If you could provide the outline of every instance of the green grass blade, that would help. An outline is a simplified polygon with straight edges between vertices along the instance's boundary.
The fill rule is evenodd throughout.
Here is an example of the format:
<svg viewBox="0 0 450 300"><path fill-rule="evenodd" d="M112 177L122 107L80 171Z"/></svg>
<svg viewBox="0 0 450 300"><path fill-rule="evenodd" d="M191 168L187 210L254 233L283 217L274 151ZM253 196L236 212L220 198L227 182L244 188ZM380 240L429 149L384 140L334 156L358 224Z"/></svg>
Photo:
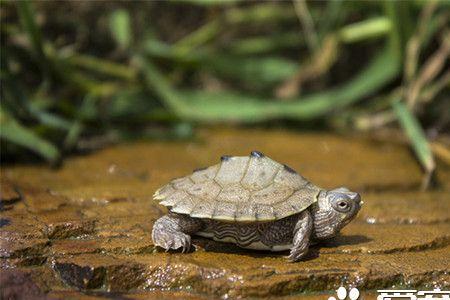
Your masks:
<svg viewBox="0 0 450 300"><path fill-rule="evenodd" d="M20 124L11 116L0 106L0 137L5 140L29 149L43 157L51 163L55 163L60 159L60 154L57 148L53 145L45 140L42 139L30 130Z"/></svg>
<svg viewBox="0 0 450 300"><path fill-rule="evenodd" d="M30 105L30 112L32 116L33 117L42 124L52 128L54 128L67 131L71 126L72 122L63 118L52 113L47 112L34 107L33 105Z"/></svg>
<svg viewBox="0 0 450 300"><path fill-rule="evenodd" d="M135 65L140 66L143 73L146 84L156 92L161 98L168 108L172 110L176 114L180 116L185 116L191 118L193 114L192 109L183 101L175 90L173 90L168 81L150 61L141 56L136 56L133 60Z"/></svg>
<svg viewBox="0 0 450 300"><path fill-rule="evenodd" d="M212 21L207 23L191 33L177 42L172 46L172 51L181 55L189 55L190 52L211 40L218 35L221 29L220 23L218 19Z"/></svg>
<svg viewBox="0 0 450 300"><path fill-rule="evenodd" d="M371 38L383 36L390 32L391 28L391 23L390 19L383 16L384 17L378 17L347 25L338 31L339 40L345 43L352 43Z"/></svg>
<svg viewBox="0 0 450 300"><path fill-rule="evenodd" d="M25 89L18 79L10 74L9 70L6 68L2 77L1 78L4 82L4 93L3 102L4 108L17 117L22 118L34 119L47 126L54 128L66 130L70 127L70 122L65 119L47 111L36 104L36 100L44 100L42 99L32 99L31 102L25 94ZM47 102L51 102L49 99Z"/></svg>
<svg viewBox="0 0 450 300"><path fill-rule="evenodd" d="M225 14L225 18L226 22L233 25L240 24L266 24L270 22L280 22L288 20L295 20L297 16L290 3L287 2L278 4L270 2L263 2L247 7L236 7L228 9Z"/></svg>
<svg viewBox="0 0 450 300"><path fill-rule="evenodd" d="M187 3L191 4L205 7L222 6L227 6L235 4L242 1L243 0L170 0L170 2L186 4Z"/></svg>
<svg viewBox="0 0 450 300"><path fill-rule="evenodd" d="M251 85L253 87L268 87L267 85L280 82L294 76L298 70L298 66L296 62L291 60L276 56L256 57L244 57L225 55L216 55L206 59L206 61L202 65L206 69L227 78Z"/></svg>
<svg viewBox="0 0 450 300"><path fill-rule="evenodd" d="M118 45L125 49L129 47L132 39L132 32L130 22L130 17L127 11L122 9L118 9L111 14L109 18L109 27L112 35L116 41Z"/></svg>
<svg viewBox="0 0 450 300"><path fill-rule="evenodd" d="M17 5L19 17L20 22L28 37L35 53L37 62L45 76L49 76L51 67L47 58L44 52L43 42L41 32L35 20L34 11L31 3L27 0L19 1L18 0Z"/></svg>
<svg viewBox="0 0 450 300"><path fill-rule="evenodd" d="M252 55L271 52L282 49L291 48L295 48L304 45L305 42L303 36L297 32L288 32L286 33L280 33L276 34L253 37L249 37L238 39L227 45L226 45L233 54L242 55Z"/></svg>
<svg viewBox="0 0 450 300"><path fill-rule="evenodd" d="M187 56L182 54L178 51L173 51L173 48L156 40L149 39L145 43L144 48L144 52L154 57L172 60L187 67L207 70L213 72L217 75L246 84L256 87L267 87L267 84L271 84L280 82L294 75L298 70L298 66L297 62L278 56L267 56L245 57L238 55L227 55L219 53L213 53L200 49Z"/></svg>
<svg viewBox="0 0 450 300"><path fill-rule="evenodd" d="M24 0L22 1L18 1L16 4L18 8L18 12L21 24L23 28L26 32L30 40L35 52L42 58L44 55L42 39L41 33L35 21L34 15L34 11L29 0Z"/></svg>
<svg viewBox="0 0 450 300"><path fill-rule="evenodd" d="M392 29L390 30L389 37L389 45L391 49L391 53L398 57L399 57L400 61L402 57L401 40L400 33L398 27L397 16L394 3L390 1L386 1L383 6L384 8L385 14L389 19L390 20Z"/></svg>
<svg viewBox="0 0 450 300"><path fill-rule="evenodd" d="M60 58L65 62L74 66L80 67L99 74L115 77L125 80L134 80L136 76L135 70L123 64L115 63L115 62L88 55L74 53L74 54L66 58Z"/></svg>
<svg viewBox="0 0 450 300"><path fill-rule="evenodd" d="M74 148L83 130L83 124L79 121L75 121L71 126L64 140L64 148L66 149L70 149Z"/></svg>
<svg viewBox="0 0 450 300"><path fill-rule="evenodd" d="M435 163L433 155L431 151L430 146L426 138L425 134L418 121L408 108L399 100L392 101L392 106L396 116L400 124L409 140L414 151L419 161L427 173L431 174L435 168Z"/></svg>

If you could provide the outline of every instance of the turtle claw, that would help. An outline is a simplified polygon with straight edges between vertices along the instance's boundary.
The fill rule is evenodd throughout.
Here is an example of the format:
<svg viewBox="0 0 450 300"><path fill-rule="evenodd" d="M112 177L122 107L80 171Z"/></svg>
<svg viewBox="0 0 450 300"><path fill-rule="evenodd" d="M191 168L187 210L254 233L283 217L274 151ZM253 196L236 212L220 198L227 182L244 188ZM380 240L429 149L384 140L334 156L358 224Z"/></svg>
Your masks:
<svg viewBox="0 0 450 300"><path fill-rule="evenodd" d="M289 255L287 256L286 257L289 262L296 262L302 259L307 253L307 248L306 250L304 249L301 251L296 250L298 249L292 249Z"/></svg>
<svg viewBox="0 0 450 300"><path fill-rule="evenodd" d="M172 248L173 242L171 241L167 241L165 240L163 245L158 245L166 250L164 251L167 252Z"/></svg>
<svg viewBox="0 0 450 300"><path fill-rule="evenodd" d="M158 246L166 250L167 253L170 250L175 250L180 249L182 253L186 253L190 251L191 247L191 237L188 233L194 232L198 230L201 224L197 221L192 221L188 218L182 219L184 217L177 215L167 215L158 219L155 223L152 230L152 239L155 246Z"/></svg>
<svg viewBox="0 0 450 300"><path fill-rule="evenodd" d="M165 249L165 252L168 252L170 250L176 250L181 248L183 254L189 251L191 243L190 244L191 237L181 232L172 232L168 231L164 232L159 232L157 231L153 233L153 237L155 245Z"/></svg>
<svg viewBox="0 0 450 300"><path fill-rule="evenodd" d="M183 238L181 240L182 253L186 253L190 250L191 244L191 239L189 235L183 234Z"/></svg>
<svg viewBox="0 0 450 300"><path fill-rule="evenodd" d="M284 257L290 262L295 262L296 260L296 256L292 253L289 255Z"/></svg>
<svg viewBox="0 0 450 300"><path fill-rule="evenodd" d="M296 252L289 254L291 255L286 256L286 259L290 262L296 262L300 260L304 255L305 254L294 253Z"/></svg>

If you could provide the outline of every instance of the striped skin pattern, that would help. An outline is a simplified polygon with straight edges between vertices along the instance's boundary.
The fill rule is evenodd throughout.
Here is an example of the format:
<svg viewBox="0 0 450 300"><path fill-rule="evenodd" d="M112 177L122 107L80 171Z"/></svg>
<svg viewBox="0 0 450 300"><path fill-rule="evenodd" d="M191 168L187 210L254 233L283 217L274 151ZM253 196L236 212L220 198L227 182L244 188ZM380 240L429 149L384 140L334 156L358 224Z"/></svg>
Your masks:
<svg viewBox="0 0 450 300"><path fill-rule="evenodd" d="M317 238L326 237L332 237L336 235L338 231L338 228L336 228L339 223L335 222L331 222L337 217L335 212L331 209L327 211L318 211L318 208L313 210L315 216L314 221L314 225L313 237ZM337 224L334 226L332 225Z"/></svg>
<svg viewBox="0 0 450 300"><path fill-rule="evenodd" d="M186 214L196 218L243 222L264 221L275 221L296 214L304 210L316 201L320 189L314 185L290 168L275 161L259 153L252 152L251 156L235 157L224 156L219 164L195 171L191 175L173 180L155 193L153 198L169 208L171 212Z"/></svg>
<svg viewBox="0 0 450 300"><path fill-rule="evenodd" d="M276 251L276 249L283 250L289 249L292 245L292 241L294 234L294 228L298 219L298 215L294 215L274 222L256 223L247 224L245 223L229 223L212 220L203 220L205 225L201 231L194 233L197 235L212 238L217 241L228 242L234 243L240 247L244 248Z"/></svg>
<svg viewBox="0 0 450 300"><path fill-rule="evenodd" d="M361 207L359 195L356 193L351 192L347 190L347 191L351 196L349 197L354 197L358 198L355 200L358 204L353 206L353 210L348 212L344 214L339 213L332 205L332 201L318 201L316 205L310 206L310 210L314 217L314 225L312 235L314 239L319 239L330 238L336 236L338 232L352 220L356 216L358 212ZM322 199L326 197L327 192L321 191L318 197Z"/></svg>

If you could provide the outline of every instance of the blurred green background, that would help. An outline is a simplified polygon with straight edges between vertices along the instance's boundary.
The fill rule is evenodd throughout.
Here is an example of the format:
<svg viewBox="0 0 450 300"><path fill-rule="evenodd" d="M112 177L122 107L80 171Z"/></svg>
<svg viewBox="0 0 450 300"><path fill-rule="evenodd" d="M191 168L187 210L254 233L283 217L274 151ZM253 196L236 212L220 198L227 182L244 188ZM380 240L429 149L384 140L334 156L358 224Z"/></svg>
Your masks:
<svg viewBox="0 0 450 300"><path fill-rule="evenodd" d="M387 128L401 128L426 172L433 172L434 162L430 141L449 132L450 108L449 92L450 78L449 64L450 42L449 25L450 1L279 1L253 2L232 0L149 1L9 1L1 0L1 101L0 114L2 163L43 159L53 163L60 162L65 155L99 148L111 143L140 138L175 139L194 137L197 126L216 123L261 126L284 126L297 129L341 131L375 131ZM445 146L440 148L444 156L447 150Z"/></svg>

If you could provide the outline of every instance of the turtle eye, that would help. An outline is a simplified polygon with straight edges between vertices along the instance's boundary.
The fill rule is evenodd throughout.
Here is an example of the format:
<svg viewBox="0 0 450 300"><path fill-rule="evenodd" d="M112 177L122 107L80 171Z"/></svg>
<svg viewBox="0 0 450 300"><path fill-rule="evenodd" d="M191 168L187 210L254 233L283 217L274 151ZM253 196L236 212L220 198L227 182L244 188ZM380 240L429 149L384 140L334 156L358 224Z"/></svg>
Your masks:
<svg viewBox="0 0 450 300"><path fill-rule="evenodd" d="M350 209L350 205L349 205L348 201L342 200L340 200L336 202L336 209L341 212L346 212Z"/></svg>
<svg viewBox="0 0 450 300"><path fill-rule="evenodd" d="M343 201L340 201L338 204L340 208L346 208L347 207L347 203Z"/></svg>

